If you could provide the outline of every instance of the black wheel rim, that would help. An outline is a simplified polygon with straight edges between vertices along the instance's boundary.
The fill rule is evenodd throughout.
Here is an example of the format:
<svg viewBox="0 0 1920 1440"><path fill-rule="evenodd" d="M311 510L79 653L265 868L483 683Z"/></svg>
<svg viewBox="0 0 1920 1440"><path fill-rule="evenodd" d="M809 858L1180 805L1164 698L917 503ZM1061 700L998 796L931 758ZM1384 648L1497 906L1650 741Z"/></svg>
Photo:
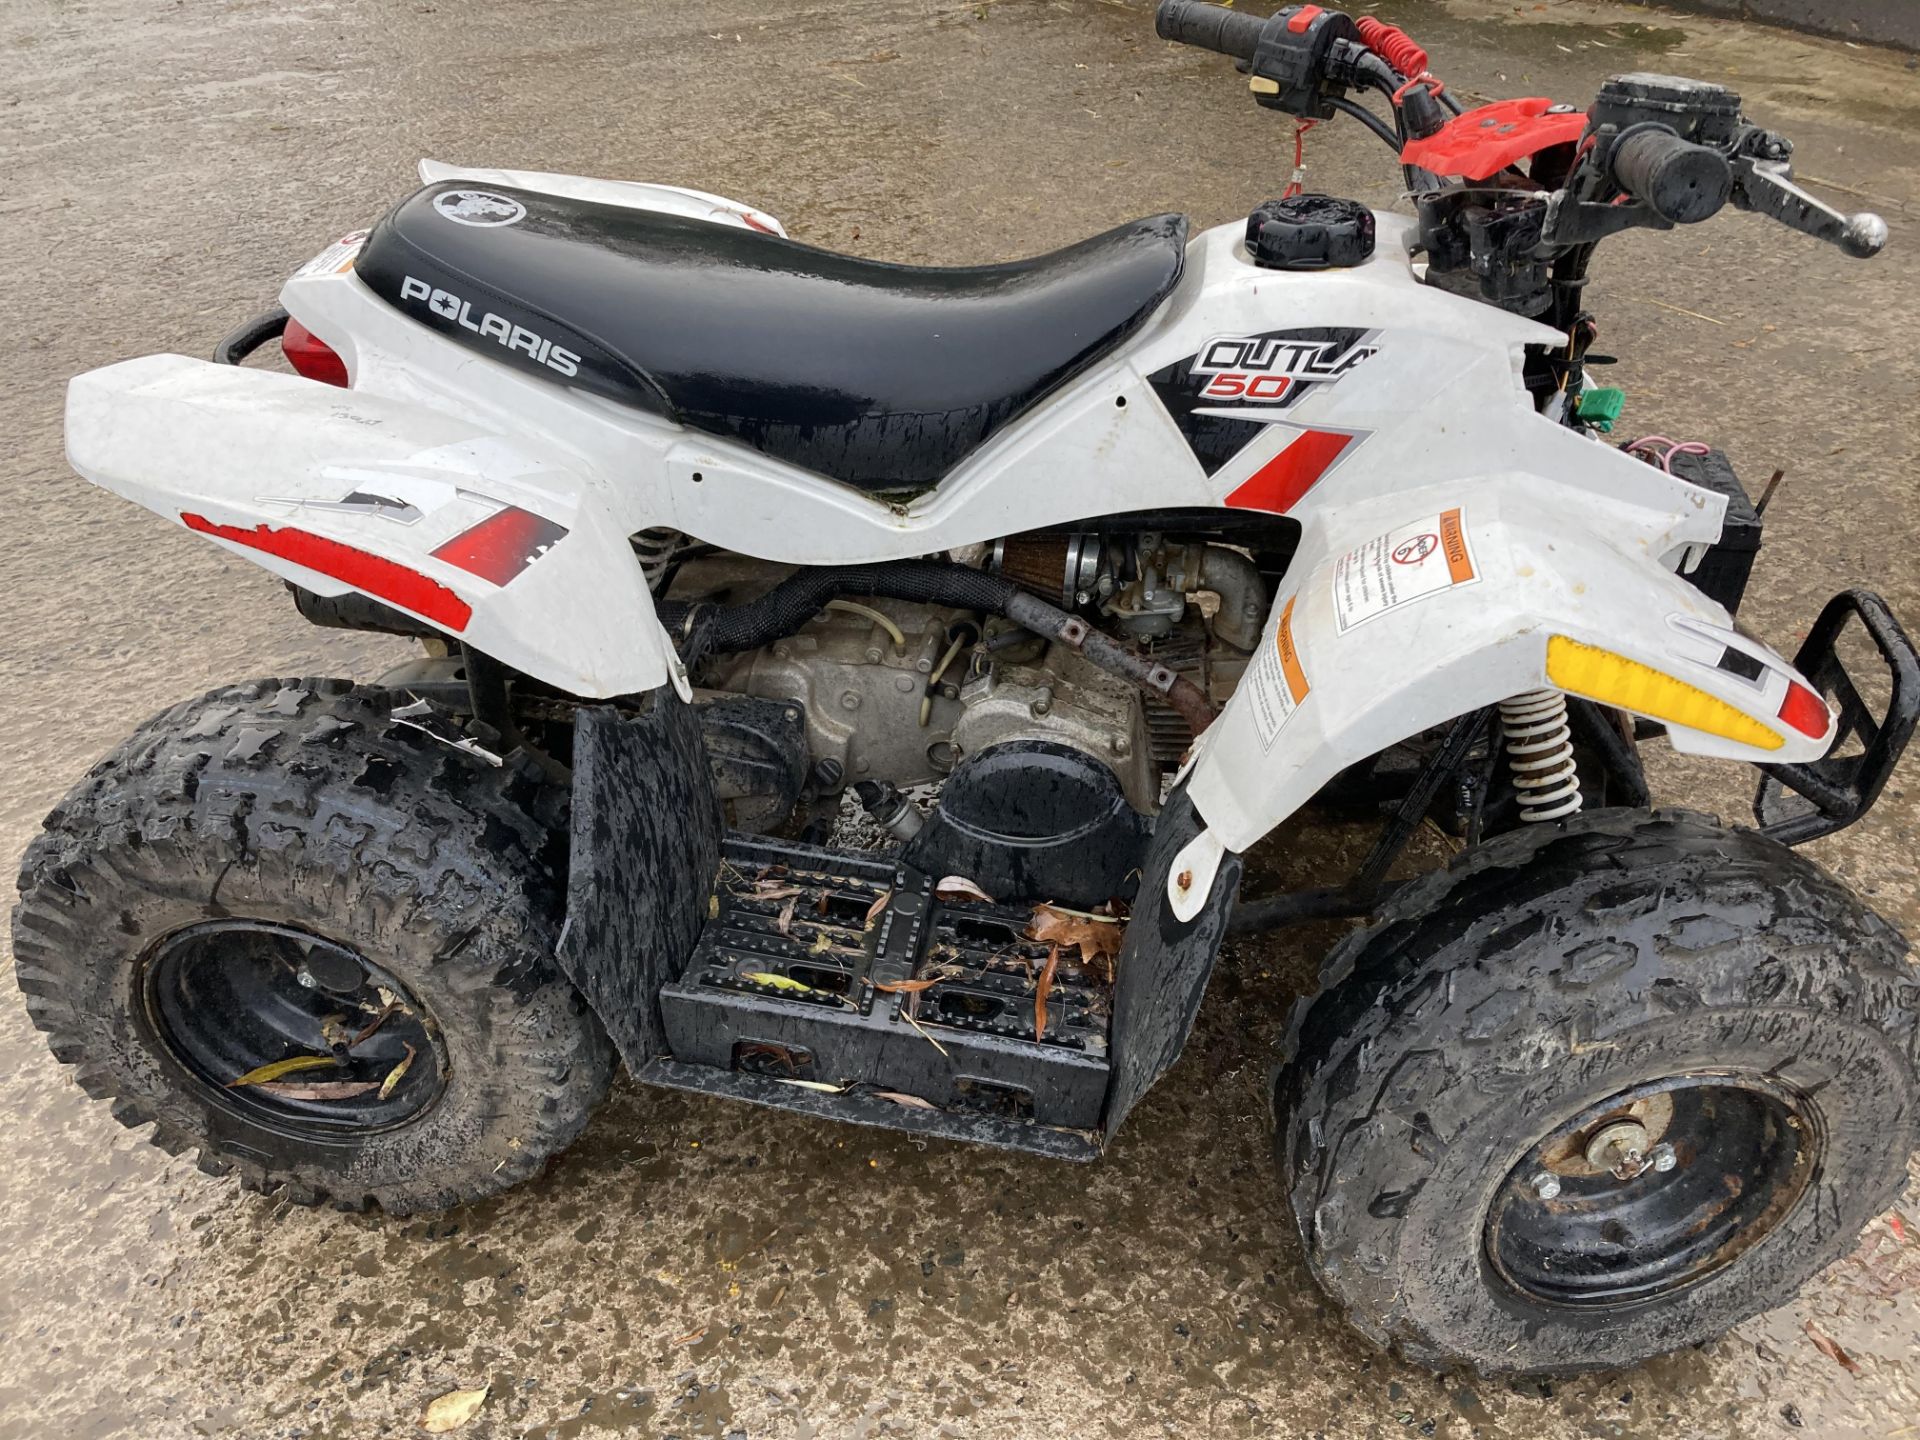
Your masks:
<svg viewBox="0 0 1920 1440"><path fill-rule="evenodd" d="M429 1012L394 976L350 947L284 924L231 918L194 925L169 935L147 953L141 968L142 1015L162 1049L223 1109L256 1123L298 1138L334 1139L406 1125L429 1109L444 1089L445 1057ZM234 1083L299 1056L315 1062L266 1079Z"/></svg>
<svg viewBox="0 0 1920 1440"><path fill-rule="evenodd" d="M1793 1091L1760 1077L1702 1074L1676 1077L1623 1093L1585 1111L1534 1146L1504 1178L1485 1226L1487 1259L1508 1284L1532 1301L1567 1307L1618 1306L1650 1302L1716 1274L1765 1239L1796 1208L1818 1168L1823 1145L1817 1114Z"/></svg>

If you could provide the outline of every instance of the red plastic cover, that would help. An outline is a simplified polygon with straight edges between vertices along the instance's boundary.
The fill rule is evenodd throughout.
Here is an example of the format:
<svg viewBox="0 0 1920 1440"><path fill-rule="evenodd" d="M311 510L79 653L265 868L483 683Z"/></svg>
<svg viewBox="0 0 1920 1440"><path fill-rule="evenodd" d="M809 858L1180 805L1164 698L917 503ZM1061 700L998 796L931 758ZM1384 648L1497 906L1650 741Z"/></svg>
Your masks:
<svg viewBox="0 0 1920 1440"><path fill-rule="evenodd" d="M1466 112L1450 120L1436 135L1407 143L1402 152L1402 161L1436 174L1483 181L1547 148L1577 141L1584 132L1589 117L1579 110L1550 113L1556 103L1546 98L1532 97L1498 102Z"/></svg>

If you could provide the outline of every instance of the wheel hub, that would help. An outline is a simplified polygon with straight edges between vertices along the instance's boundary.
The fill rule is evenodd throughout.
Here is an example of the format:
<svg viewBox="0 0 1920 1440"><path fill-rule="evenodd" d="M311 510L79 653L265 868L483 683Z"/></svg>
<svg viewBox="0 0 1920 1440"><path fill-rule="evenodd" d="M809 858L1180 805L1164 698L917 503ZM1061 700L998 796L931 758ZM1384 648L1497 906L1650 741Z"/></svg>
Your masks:
<svg viewBox="0 0 1920 1440"><path fill-rule="evenodd" d="M1497 1194L1486 1225L1486 1252L1495 1270L1513 1287L1535 1298L1565 1305L1638 1303L1691 1284L1728 1264L1771 1232L1800 1199L1817 1165L1822 1139L1802 1098L1768 1079L1689 1074L1656 1083L1593 1106L1542 1140L1514 1167Z"/></svg>
<svg viewBox="0 0 1920 1440"><path fill-rule="evenodd" d="M141 961L139 1015L160 1047L221 1109L284 1134L313 1140L387 1129L413 1121L436 1101L444 1088L446 1065L443 1047L426 1009L398 979L346 945L280 923L230 918L187 927L164 938Z"/></svg>
<svg viewBox="0 0 1920 1440"><path fill-rule="evenodd" d="M1650 1169L1663 1173L1670 1171L1678 1164L1677 1155L1670 1143L1653 1144L1645 1127L1634 1118L1604 1123L1593 1131L1584 1148L1583 1155L1588 1166L1597 1171L1605 1171L1620 1181L1630 1181Z"/></svg>

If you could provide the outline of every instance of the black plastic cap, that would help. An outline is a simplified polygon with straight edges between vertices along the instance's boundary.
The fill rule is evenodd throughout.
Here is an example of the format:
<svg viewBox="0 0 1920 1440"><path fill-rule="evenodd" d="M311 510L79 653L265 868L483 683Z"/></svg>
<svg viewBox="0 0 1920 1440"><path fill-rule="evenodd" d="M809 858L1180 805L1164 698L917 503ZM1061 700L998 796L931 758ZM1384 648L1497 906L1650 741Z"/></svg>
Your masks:
<svg viewBox="0 0 1920 1440"><path fill-rule="evenodd" d="M1400 105L1401 117L1409 138L1417 140L1430 138L1444 128L1448 121L1448 114L1431 90L1423 85L1409 89Z"/></svg>
<svg viewBox="0 0 1920 1440"><path fill-rule="evenodd" d="M1250 256L1261 267L1295 271L1348 268L1366 261L1375 249L1375 225L1372 213L1358 202L1321 195L1303 195L1261 203L1248 217L1246 243Z"/></svg>

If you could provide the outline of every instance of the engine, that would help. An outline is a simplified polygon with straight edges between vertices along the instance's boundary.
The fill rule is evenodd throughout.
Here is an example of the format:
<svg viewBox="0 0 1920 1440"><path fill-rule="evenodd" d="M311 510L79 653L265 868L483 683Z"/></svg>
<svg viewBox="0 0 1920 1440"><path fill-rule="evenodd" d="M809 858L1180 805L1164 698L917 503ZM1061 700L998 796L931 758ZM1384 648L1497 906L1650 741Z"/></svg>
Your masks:
<svg viewBox="0 0 1920 1440"><path fill-rule="evenodd" d="M1179 713L1069 647L1027 631L1005 617L886 598L834 599L797 630L753 651L709 658L696 678L705 695L708 746L736 828L773 829L797 816L827 817L850 788L933 866L999 882L1003 894L1030 891L1090 904L1118 892L1169 776L1193 739ZM1158 533L1017 536L951 558L991 571L1125 639L1222 703L1234 688L1265 623L1268 585L1247 553L1214 542L1174 540ZM750 596L771 587L784 572L737 557L719 556L687 564L674 593ZM929 820L898 799L898 790L937 784L941 794Z"/></svg>

